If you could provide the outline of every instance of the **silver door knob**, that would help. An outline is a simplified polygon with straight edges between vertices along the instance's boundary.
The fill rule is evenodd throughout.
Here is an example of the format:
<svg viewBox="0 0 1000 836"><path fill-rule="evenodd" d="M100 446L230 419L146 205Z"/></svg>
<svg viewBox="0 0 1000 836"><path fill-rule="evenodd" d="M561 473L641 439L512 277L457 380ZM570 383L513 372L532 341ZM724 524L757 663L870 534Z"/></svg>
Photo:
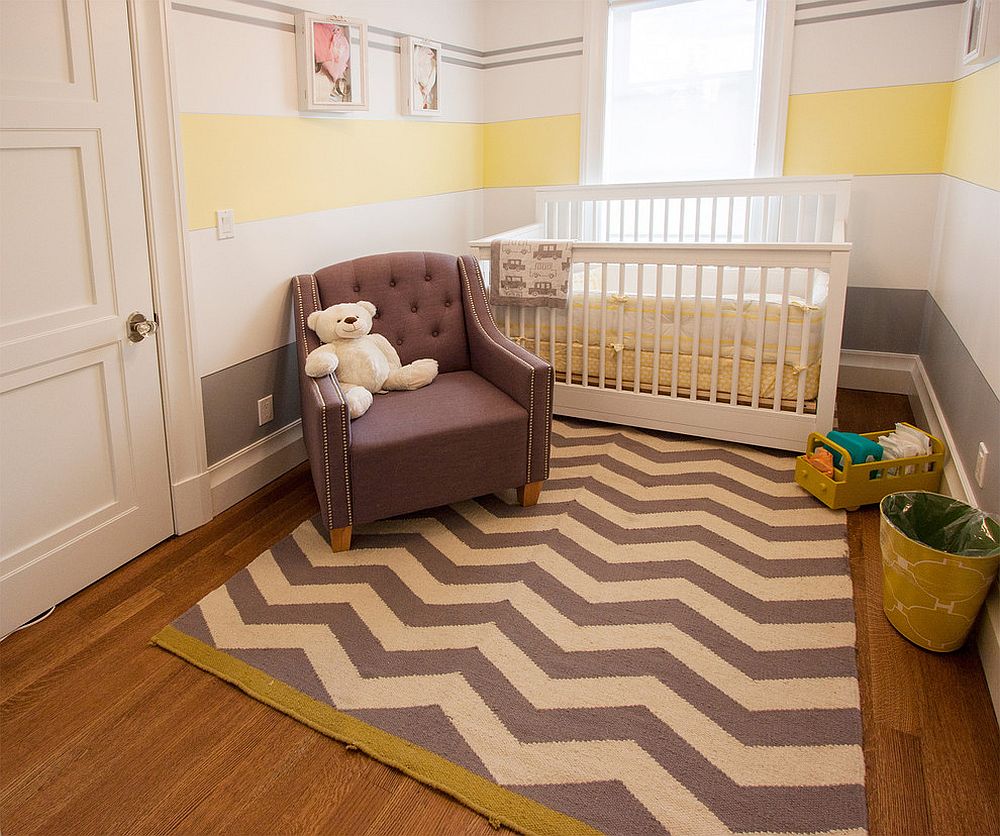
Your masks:
<svg viewBox="0 0 1000 836"><path fill-rule="evenodd" d="M155 319L149 320L141 312L134 312L127 318L127 329L128 339L132 342L136 343L141 341L153 333L157 330L157 323Z"/></svg>

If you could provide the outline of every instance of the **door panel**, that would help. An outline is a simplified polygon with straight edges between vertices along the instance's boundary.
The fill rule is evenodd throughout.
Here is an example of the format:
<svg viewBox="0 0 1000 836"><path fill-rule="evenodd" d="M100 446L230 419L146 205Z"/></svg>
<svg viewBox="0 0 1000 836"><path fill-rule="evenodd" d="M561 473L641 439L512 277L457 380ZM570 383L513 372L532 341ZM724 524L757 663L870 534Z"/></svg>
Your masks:
<svg viewBox="0 0 1000 836"><path fill-rule="evenodd" d="M0 0L0 175L4 184L0 202L0 447L0 635L169 536L172 523L155 337L135 344L127 340L125 320L131 311L153 312L132 81L131 49L125 0Z"/></svg>

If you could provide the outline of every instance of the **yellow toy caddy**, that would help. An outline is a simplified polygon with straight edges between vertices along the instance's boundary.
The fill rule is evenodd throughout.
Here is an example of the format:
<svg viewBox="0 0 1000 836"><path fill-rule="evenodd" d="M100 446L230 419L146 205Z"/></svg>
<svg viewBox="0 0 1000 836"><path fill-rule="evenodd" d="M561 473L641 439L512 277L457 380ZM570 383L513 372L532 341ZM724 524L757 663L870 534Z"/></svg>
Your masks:
<svg viewBox="0 0 1000 836"><path fill-rule="evenodd" d="M802 487L832 509L854 510L863 505L878 503L889 494L904 491L938 491L941 482L945 449L943 442L911 425L905 424L930 438L932 454L854 464L847 450L823 434L811 433L808 439L806 454L798 456L796 464L795 481ZM832 477L819 471L807 459L821 446L837 451L841 457L841 467L833 470ZM892 430L860 434L874 442L881 436L889 435Z"/></svg>

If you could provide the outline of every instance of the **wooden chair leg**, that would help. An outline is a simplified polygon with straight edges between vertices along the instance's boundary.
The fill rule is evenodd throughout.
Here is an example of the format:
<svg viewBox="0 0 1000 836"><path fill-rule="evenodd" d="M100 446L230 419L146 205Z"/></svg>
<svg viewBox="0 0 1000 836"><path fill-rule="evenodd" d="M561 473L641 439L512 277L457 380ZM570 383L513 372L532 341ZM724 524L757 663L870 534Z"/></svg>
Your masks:
<svg viewBox="0 0 1000 836"><path fill-rule="evenodd" d="M351 542L352 526L347 526L342 528L335 528L330 531L330 544L333 552L342 552L350 549Z"/></svg>
<svg viewBox="0 0 1000 836"><path fill-rule="evenodd" d="M517 497L519 504L523 507L529 507L534 506L537 502L543 485L543 481L536 481L538 482L529 483L517 488Z"/></svg>

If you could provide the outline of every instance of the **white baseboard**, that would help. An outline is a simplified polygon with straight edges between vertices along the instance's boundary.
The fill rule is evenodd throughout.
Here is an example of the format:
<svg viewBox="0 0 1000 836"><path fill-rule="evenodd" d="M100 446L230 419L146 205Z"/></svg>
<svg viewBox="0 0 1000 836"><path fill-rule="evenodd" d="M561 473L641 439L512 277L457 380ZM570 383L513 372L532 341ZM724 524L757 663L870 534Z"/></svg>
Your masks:
<svg viewBox="0 0 1000 836"><path fill-rule="evenodd" d="M220 513L306 460L306 453L302 437L301 422L298 420L209 467L211 498L214 515Z"/></svg>
<svg viewBox="0 0 1000 836"><path fill-rule="evenodd" d="M207 471L171 484L171 494L175 533L179 535L194 529L209 521L214 514L211 495L211 482L210 475Z"/></svg>
<svg viewBox="0 0 1000 836"><path fill-rule="evenodd" d="M908 395L916 424L942 440L949 450L943 473L941 492L973 505L978 505L976 491L961 460L950 452L955 448L954 437L949 427L945 413L918 355L844 350L841 355L839 386L870 391L890 392ZM977 631L977 646L996 715L1000 719L1000 593L994 584L980 618Z"/></svg>

